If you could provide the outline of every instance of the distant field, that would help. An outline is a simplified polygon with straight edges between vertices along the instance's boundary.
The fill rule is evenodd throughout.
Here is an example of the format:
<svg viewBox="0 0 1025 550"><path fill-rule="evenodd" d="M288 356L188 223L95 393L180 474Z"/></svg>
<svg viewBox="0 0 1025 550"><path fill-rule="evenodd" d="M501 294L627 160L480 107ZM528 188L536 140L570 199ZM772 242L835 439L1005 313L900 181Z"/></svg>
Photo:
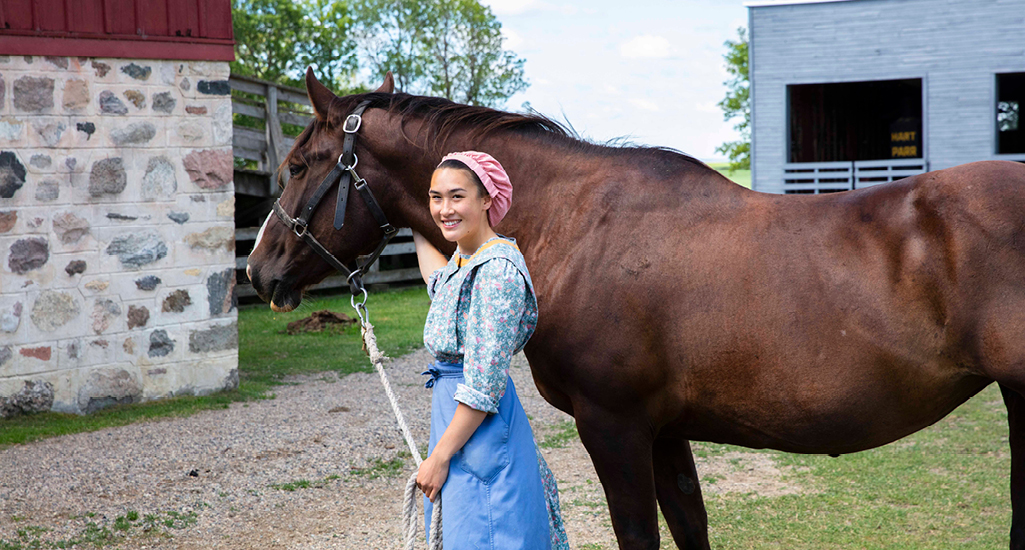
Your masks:
<svg viewBox="0 0 1025 550"><path fill-rule="evenodd" d="M747 188L751 188L751 174L750 170L745 170L729 171L729 163L725 162L721 162L719 163L709 163L710 167L716 170L734 182Z"/></svg>

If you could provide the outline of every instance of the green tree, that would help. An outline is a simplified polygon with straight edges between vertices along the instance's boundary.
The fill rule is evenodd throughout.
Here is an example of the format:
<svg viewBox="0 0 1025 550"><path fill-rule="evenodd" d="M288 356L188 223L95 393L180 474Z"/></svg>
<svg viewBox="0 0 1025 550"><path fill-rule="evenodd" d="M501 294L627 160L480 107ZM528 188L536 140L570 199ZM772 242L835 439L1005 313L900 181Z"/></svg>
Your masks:
<svg viewBox="0 0 1025 550"><path fill-rule="evenodd" d="M741 135L741 140L724 143L716 148L716 152L726 154L730 160L730 170L743 170L750 169L751 157L751 132L750 123L751 119L749 73L748 39L746 29L742 27L738 29L738 41L728 40L723 44L727 47L727 53L723 56L726 63L726 69L731 76L724 84L728 87L725 98L717 104L723 111L725 120L741 119L733 126Z"/></svg>
<svg viewBox="0 0 1025 550"><path fill-rule="evenodd" d="M231 73L301 87L306 67L312 65L322 81L341 91L353 90L357 59L354 42L350 37L353 21L348 3L332 0L233 0L233 23L236 46L236 61L231 63Z"/></svg>
<svg viewBox="0 0 1025 550"><path fill-rule="evenodd" d="M375 79L381 79L389 69L395 77L397 89L402 92L443 96L461 103L499 107L511 96L527 87L523 68L524 60L502 47L501 24L490 11L476 0L357 0L355 11L357 20L356 39L362 57Z"/></svg>

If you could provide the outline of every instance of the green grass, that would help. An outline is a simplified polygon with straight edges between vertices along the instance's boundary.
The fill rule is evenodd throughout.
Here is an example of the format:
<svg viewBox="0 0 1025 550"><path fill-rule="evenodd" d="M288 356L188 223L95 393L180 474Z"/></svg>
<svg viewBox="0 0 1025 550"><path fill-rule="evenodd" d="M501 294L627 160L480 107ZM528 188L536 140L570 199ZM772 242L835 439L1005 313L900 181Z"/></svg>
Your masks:
<svg viewBox="0 0 1025 550"><path fill-rule="evenodd" d="M562 422L553 426L553 432L544 438L538 445L541 449L560 448L565 447L568 443L579 439L579 434L574 421L571 420Z"/></svg>
<svg viewBox="0 0 1025 550"><path fill-rule="evenodd" d="M405 463L403 459L399 458L386 462L377 457L370 466L361 469L353 468L349 474L360 477L365 477L368 479L377 479L381 477L395 477L402 474Z"/></svg>
<svg viewBox="0 0 1025 550"><path fill-rule="evenodd" d="M736 183L744 187L749 188L751 187L751 170L739 170L733 171L729 170L729 162L720 162L718 163L709 163L709 166Z"/></svg>
<svg viewBox="0 0 1025 550"><path fill-rule="evenodd" d="M111 407L86 416L56 413L45 413L0 420L0 448L56 436L97 430L166 417L182 417L206 410L228 408L231 403L256 399L273 398L272 388L281 384L286 376L331 371L341 374L370 370L370 363L362 351L359 326L352 326L340 331L329 331L291 336L284 333L287 323L304 317L317 310L325 309L354 315L348 296L306 298L298 312L275 313L265 305L242 307L239 312L239 363L240 383L238 389L206 396L183 396L160 401ZM422 345L422 331L430 301L422 286L396 291L376 293L369 297L368 306L380 348L387 354L395 356L409 352Z"/></svg>
<svg viewBox="0 0 1025 550"><path fill-rule="evenodd" d="M291 336L282 333L287 323L308 316L314 311L325 309L355 316L347 296L306 298L299 311L284 313L273 312L265 305L241 309L239 317L239 339L240 385L252 392L265 392L270 390L286 376L331 371L342 375L357 372L371 371L372 367L362 348L360 326L353 325L340 330L329 330L319 333L307 333ZM398 355L410 352L422 346L423 328L430 302L422 286L399 291L378 293L370 296L367 306L379 345L386 354Z"/></svg>
<svg viewBox="0 0 1025 550"><path fill-rule="evenodd" d="M995 384L930 428L895 443L877 449L836 458L769 452L785 471L788 481L808 489L807 494L766 497L733 494L705 496L712 548L791 549L849 548L866 549L1006 549L1010 524L1009 471L1006 412ZM739 447L695 443L695 454L709 456L730 451L753 452ZM665 539L662 548L673 548Z"/></svg>
<svg viewBox="0 0 1025 550"><path fill-rule="evenodd" d="M317 488L321 488L327 485L331 481L341 479L341 477L337 475L331 475L322 480L316 481L311 481L303 479L292 482L281 484L271 484L270 487L276 489L291 492L301 489Z"/></svg>
<svg viewBox="0 0 1025 550"><path fill-rule="evenodd" d="M78 529L76 534L66 539L43 538L51 530L45 527L31 526L16 530L16 540L0 539L0 550L59 549L92 547L99 548L123 544L131 536L158 536L170 539L171 533L166 529L181 530L194 526L198 520L197 512L182 513L175 511L166 511L161 513L147 514L141 519L137 511L129 511L123 516L119 516L113 520L99 523L90 520L97 515L91 512L73 519L85 520Z"/></svg>

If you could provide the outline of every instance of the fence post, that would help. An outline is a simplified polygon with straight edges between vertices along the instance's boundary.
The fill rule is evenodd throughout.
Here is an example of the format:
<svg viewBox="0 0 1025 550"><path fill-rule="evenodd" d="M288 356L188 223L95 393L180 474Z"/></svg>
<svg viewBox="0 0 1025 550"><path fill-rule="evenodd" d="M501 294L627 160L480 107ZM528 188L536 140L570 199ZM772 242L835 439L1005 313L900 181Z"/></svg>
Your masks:
<svg viewBox="0 0 1025 550"><path fill-rule="evenodd" d="M279 177L278 168L287 153L284 142L284 138L278 114L278 91L276 87L268 84L265 103L266 107L266 123L268 143L268 158L269 164L267 171L271 173L268 192L272 195L274 194L274 186Z"/></svg>

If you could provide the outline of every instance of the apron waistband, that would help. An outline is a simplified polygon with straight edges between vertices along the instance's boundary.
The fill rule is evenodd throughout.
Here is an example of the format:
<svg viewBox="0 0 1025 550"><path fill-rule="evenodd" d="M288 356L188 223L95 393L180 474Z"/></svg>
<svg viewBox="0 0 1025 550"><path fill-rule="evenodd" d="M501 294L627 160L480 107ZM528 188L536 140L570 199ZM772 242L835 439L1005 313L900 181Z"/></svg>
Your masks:
<svg viewBox="0 0 1025 550"><path fill-rule="evenodd" d="M432 377L425 383L425 388L429 389L433 387L437 380L444 378L455 378L463 376L463 368L461 364L444 362L445 361L437 361L430 365L427 371L422 372L421 375L428 375Z"/></svg>

